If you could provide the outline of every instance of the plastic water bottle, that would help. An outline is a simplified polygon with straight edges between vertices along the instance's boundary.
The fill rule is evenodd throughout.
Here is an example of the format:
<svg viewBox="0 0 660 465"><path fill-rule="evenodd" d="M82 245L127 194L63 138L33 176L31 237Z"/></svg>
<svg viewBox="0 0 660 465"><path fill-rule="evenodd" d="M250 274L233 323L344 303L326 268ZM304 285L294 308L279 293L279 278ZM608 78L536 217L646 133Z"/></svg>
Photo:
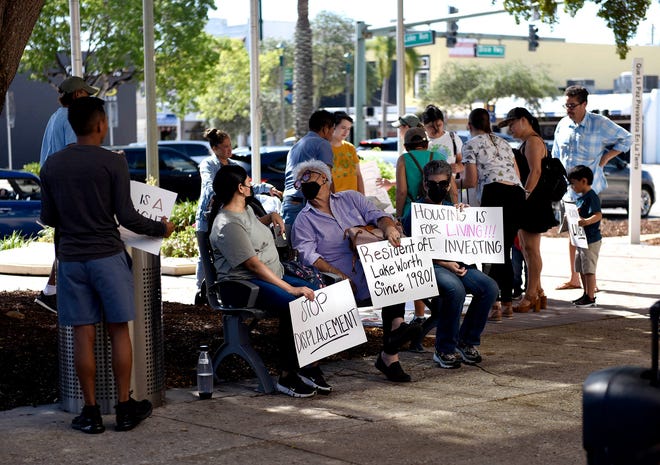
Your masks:
<svg viewBox="0 0 660 465"><path fill-rule="evenodd" d="M197 368L197 379L199 398L202 399L209 399L212 397L213 389L213 370L211 361L209 356L207 344L200 346L200 351Z"/></svg>

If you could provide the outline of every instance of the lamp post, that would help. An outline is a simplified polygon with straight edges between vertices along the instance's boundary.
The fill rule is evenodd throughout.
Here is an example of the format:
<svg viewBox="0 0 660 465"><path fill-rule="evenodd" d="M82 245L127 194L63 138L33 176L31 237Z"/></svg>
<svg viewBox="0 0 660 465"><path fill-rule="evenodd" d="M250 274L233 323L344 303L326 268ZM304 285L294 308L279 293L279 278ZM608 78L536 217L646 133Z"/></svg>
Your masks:
<svg viewBox="0 0 660 465"><path fill-rule="evenodd" d="M345 64L345 72L344 70L345 77L345 87L346 91L345 100L346 113L350 115L350 77L351 67L352 53L348 52L344 54Z"/></svg>
<svg viewBox="0 0 660 465"><path fill-rule="evenodd" d="M284 142L285 134L285 110L284 103L285 105L284 94L284 67L285 61L284 52L285 46L283 42L281 42L276 46L280 50L279 61L279 99L280 121L280 125L278 137L278 144L282 144Z"/></svg>

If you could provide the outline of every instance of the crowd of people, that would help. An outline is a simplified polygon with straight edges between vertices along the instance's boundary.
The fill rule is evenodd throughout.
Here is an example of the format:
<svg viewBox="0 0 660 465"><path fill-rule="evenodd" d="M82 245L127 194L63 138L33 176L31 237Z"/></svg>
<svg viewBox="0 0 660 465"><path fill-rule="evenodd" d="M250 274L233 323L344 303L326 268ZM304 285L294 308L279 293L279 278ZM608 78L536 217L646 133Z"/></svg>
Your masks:
<svg viewBox="0 0 660 465"><path fill-rule="evenodd" d="M446 127L444 114L436 105L428 105L420 115L406 114L394 121L405 148L396 162L396 180L376 180L384 188L396 187L395 215L384 212L367 198L356 148L347 141L353 122L348 113L317 110L309 117L309 132L294 144L288 155L283 193L268 184L254 184L245 169L231 161L232 147L230 135L212 127L204 133L212 153L200 165L202 187L196 218L197 235L208 235L219 280L248 279L259 287L257 306L267 308L279 317L280 359L277 391L297 398L332 392L318 363L300 367L296 357L289 303L301 296L313 301L318 285L286 273L276 241L295 251L300 264L349 282L358 306L371 305L372 299L363 267L351 248L344 231L355 225L374 225L392 247L399 247L404 236L412 236L412 203L456 208L462 212L474 206L501 208L503 231L502 263L476 265L458 260L432 259L438 295L414 301L414 318L405 322L405 302L382 306L383 345L374 365L390 382L411 382L398 357L402 349L425 353L424 336L435 328L435 345L431 358L441 368L454 369L483 362L478 347L487 322L499 323L517 313L543 310L548 303L541 281L542 264L540 235L558 223L552 203L543 190L545 156L559 158L568 171L569 188L564 201L576 204L588 246L581 248L570 246L571 276L559 289L584 288L584 295L573 302L577 306L595 306L596 271L600 242L600 203L597 195L606 185L602 168L608 160L631 147L631 135L608 119L586 111L588 91L575 85L565 91L567 115L557 125L552 153L547 152L537 118L526 108L513 108L499 124L522 143L517 151L495 133L488 110L477 108L469 114L467 126L472 137L465 143ZM115 375L119 388L118 429L131 429L152 411L149 404L132 400L128 392L130 340L126 341L126 324L135 312L130 303L117 301L117 295L133 295L115 288L130 285L130 277L111 283L96 276L101 266L113 277L125 275L128 268L113 219L141 234L168 236L173 229L169 220L151 221L131 213L126 162L99 147L108 125L101 101L89 96L94 89L77 84L78 97L68 102L68 118L78 141L48 158L41 170L44 190L42 220L57 229L59 320L76 328L76 366L86 405L71 426L92 434L104 429L93 392L93 358L89 357L95 323L105 317L111 330ZM278 198L271 209L257 215L250 206L257 194ZM196 304L204 303L203 275L198 272ZM516 290L522 285L519 253L525 260L524 294ZM79 198L116 200L108 203L71 202ZM72 159L82 179L76 183L72 174ZM102 169L113 174L114 178L96 179ZM465 313L464 306L468 294L472 297Z"/></svg>

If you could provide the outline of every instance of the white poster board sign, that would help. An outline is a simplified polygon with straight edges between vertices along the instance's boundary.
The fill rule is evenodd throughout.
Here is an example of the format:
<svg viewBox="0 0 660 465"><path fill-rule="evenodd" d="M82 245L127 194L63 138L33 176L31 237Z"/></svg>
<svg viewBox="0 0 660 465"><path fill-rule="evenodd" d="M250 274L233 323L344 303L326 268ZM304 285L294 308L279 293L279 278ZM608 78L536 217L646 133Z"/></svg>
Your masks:
<svg viewBox="0 0 660 465"><path fill-rule="evenodd" d="M462 211L453 206L448 206L429 204L411 203L411 236L417 236L430 237L433 247L433 253L432 258L444 260L459 261L467 264L480 263L504 263L503 242L503 216L501 207L466 207Z"/></svg>
<svg viewBox="0 0 660 465"><path fill-rule="evenodd" d="M429 238L414 237L412 238L401 238L401 247L394 247L387 241L381 241L358 246L358 251L370 292L372 303L375 307L381 307L439 295L431 256L432 250L432 245Z"/></svg>
<svg viewBox="0 0 660 465"><path fill-rule="evenodd" d="M160 221L163 216L170 218L177 197L176 193L154 186L149 185L135 181L131 181L130 186L132 202L137 212L143 216L153 220ZM133 247L150 253L155 255L159 254L163 238L140 235L120 226L119 230L121 238L127 246Z"/></svg>
<svg viewBox="0 0 660 465"><path fill-rule="evenodd" d="M302 297L289 303L291 315L295 346L299 364L302 367L321 359L363 343L367 340L348 279L315 291L314 302Z"/></svg>
<svg viewBox="0 0 660 465"><path fill-rule="evenodd" d="M568 224L568 228L571 244L579 248L588 248L586 234L583 227L578 225L580 218L578 209L575 203L565 203L566 220Z"/></svg>

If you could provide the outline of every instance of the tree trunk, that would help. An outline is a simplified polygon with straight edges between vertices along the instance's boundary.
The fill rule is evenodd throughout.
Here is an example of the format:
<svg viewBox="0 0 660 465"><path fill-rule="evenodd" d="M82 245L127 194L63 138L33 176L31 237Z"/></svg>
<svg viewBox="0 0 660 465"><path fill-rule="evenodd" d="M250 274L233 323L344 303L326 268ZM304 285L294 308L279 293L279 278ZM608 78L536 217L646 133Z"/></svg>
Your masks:
<svg viewBox="0 0 660 465"><path fill-rule="evenodd" d="M294 127L296 137L301 137L308 132L308 122L313 110L313 85L312 62L312 33L308 16L309 9L308 0L298 0L298 16L295 33L294 70L293 102L294 104Z"/></svg>
<svg viewBox="0 0 660 465"><path fill-rule="evenodd" d="M5 101L5 95L16 73L23 52L44 4L45 0L0 0L0 112L2 111Z"/></svg>
<svg viewBox="0 0 660 465"><path fill-rule="evenodd" d="M383 80L381 92L381 110L382 114L381 125L381 137L385 138L387 135L387 112L388 106L389 84L389 78L385 77Z"/></svg>

